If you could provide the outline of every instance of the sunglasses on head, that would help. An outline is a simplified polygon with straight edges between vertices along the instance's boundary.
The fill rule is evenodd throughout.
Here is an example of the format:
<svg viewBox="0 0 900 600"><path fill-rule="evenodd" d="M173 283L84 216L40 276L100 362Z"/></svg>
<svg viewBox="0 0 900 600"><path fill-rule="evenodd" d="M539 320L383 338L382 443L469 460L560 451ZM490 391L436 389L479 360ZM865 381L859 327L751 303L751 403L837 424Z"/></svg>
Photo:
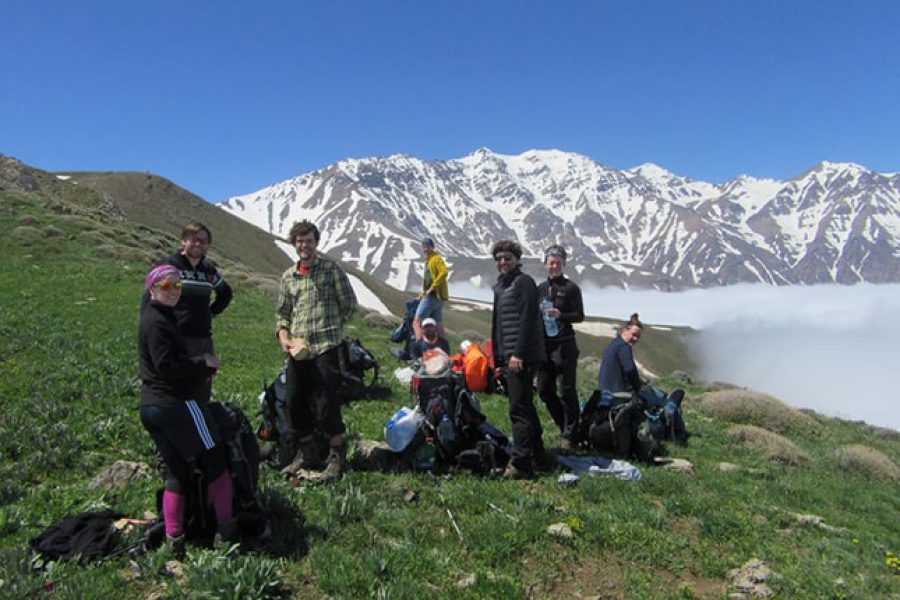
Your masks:
<svg viewBox="0 0 900 600"><path fill-rule="evenodd" d="M182 281L171 282L167 281L163 281L155 285L159 288L164 291L169 291L173 289L178 290L182 288Z"/></svg>

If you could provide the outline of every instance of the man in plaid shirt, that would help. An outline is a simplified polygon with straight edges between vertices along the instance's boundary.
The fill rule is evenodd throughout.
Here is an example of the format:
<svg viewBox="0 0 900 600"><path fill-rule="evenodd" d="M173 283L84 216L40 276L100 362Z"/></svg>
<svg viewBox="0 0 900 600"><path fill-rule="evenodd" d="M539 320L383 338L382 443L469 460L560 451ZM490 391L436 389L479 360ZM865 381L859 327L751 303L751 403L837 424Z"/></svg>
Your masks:
<svg viewBox="0 0 900 600"><path fill-rule="evenodd" d="M298 253L299 261L284 272L281 278L276 309L276 330L281 349L290 355L286 375L286 394L298 446L296 459L282 471L290 476L302 469L324 469L320 480L332 480L340 477L345 467L346 457L343 435L346 429L341 416L341 401L336 392L340 385L339 348L343 338L343 326L355 310L357 301L346 272L334 261L316 252L320 236L319 229L312 223L306 220L294 223L288 237ZM328 440L328 454L324 462L317 435Z"/></svg>

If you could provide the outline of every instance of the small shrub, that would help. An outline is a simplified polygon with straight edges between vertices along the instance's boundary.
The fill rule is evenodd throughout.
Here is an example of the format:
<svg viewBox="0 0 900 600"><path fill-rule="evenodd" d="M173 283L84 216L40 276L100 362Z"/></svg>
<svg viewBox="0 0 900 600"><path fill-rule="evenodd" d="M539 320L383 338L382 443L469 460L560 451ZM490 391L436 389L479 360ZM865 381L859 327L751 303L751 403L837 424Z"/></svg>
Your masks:
<svg viewBox="0 0 900 600"><path fill-rule="evenodd" d="M105 235L101 231L93 230L86 231L83 231L78 234L78 239L94 246L98 246L108 241Z"/></svg>
<svg viewBox="0 0 900 600"><path fill-rule="evenodd" d="M65 236L65 232L57 227L50 225L43 227L43 233L44 237L49 238L57 238Z"/></svg>
<svg viewBox="0 0 900 600"><path fill-rule="evenodd" d="M889 481L900 481L900 468L886 455L870 447L860 444L853 444L841 447L834 451L834 456L839 465L846 470L877 479Z"/></svg>
<svg viewBox="0 0 900 600"><path fill-rule="evenodd" d="M818 424L814 418L790 407L773 397L753 391L740 389L730 389L711 393L702 397L700 407L708 415L721 420L752 425L780 433L799 432L811 432L816 430Z"/></svg>
<svg viewBox="0 0 900 600"><path fill-rule="evenodd" d="M728 432L733 439L739 442L746 448L763 452L768 460L794 465L807 461L810 457L790 440L781 435L753 425L738 425L730 428Z"/></svg>
<svg viewBox="0 0 900 600"><path fill-rule="evenodd" d="M17 220L21 225L26 226L33 226L39 223L38 219L32 215L28 214L24 214L19 216Z"/></svg>
<svg viewBox="0 0 900 600"><path fill-rule="evenodd" d="M728 390L743 389L731 383L720 381L713 381L706 384L704 390L706 392L716 392L724 390Z"/></svg>
<svg viewBox="0 0 900 600"><path fill-rule="evenodd" d="M11 238L23 245L30 245L41 240L41 235L38 229L31 226L24 225L15 228L11 233Z"/></svg>

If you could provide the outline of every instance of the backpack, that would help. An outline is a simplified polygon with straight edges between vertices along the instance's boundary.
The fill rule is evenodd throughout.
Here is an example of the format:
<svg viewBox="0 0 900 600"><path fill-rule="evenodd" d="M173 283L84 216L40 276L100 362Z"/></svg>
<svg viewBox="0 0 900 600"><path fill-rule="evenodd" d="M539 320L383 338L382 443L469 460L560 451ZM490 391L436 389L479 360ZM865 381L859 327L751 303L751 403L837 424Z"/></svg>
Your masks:
<svg viewBox="0 0 900 600"><path fill-rule="evenodd" d="M339 346L339 360L341 379L339 394L347 401L355 399L371 397L385 397L390 394L387 388L375 387L379 377L379 364L372 353L362 345L359 339L353 338L345 338ZM371 375L366 374L371 370Z"/></svg>
<svg viewBox="0 0 900 600"><path fill-rule="evenodd" d="M264 540L269 534L268 516L264 507L257 497L260 455L253 429L243 412L231 403L208 402L208 409L220 432L222 440L226 447L228 470L232 478L233 488L233 515L238 521L242 535ZM186 483L186 505L184 521L184 532L187 539L210 545L215 536L216 528L215 514L207 493L208 482L202 470L195 465L191 481ZM162 531L162 504L163 488L157 491L157 508L160 518L158 523L150 527L146 536L146 546L151 549L161 544L165 537Z"/></svg>
<svg viewBox="0 0 900 600"><path fill-rule="evenodd" d="M467 389L463 375L448 368L437 373L429 374L421 367L412 378L411 389L413 401L417 403L425 417L421 425L422 435L412 441L406 452L416 457L424 451L426 455L433 450L436 459L447 465L454 465L481 474L488 474L493 470L505 466L509 459L508 448L509 438L485 419L475 395ZM426 352L425 361L429 358Z"/></svg>
<svg viewBox="0 0 900 600"><path fill-rule="evenodd" d="M464 375L467 389L474 392L488 390L488 376L489 372L488 359L478 344L470 342L463 353L462 362L462 371Z"/></svg>
<svg viewBox="0 0 900 600"><path fill-rule="evenodd" d="M401 322L392 333L390 340L394 343L403 343L402 348L392 348L391 353L400 360L412 360L412 354L411 349L415 339L415 333L412 325L419 302L418 297L405 301L405 313Z"/></svg>
<svg viewBox="0 0 900 600"><path fill-rule="evenodd" d="M647 432L660 442L667 441L673 441L685 444L689 435L686 429L680 409L681 401L685 392L679 389L674 390L671 394L667 394L655 388L647 388L638 393L639 397L645 402L645 417L648 423Z"/></svg>
<svg viewBox="0 0 900 600"><path fill-rule="evenodd" d="M580 417L578 431L579 440L598 450L611 453L622 458L630 458L637 438L637 432L643 416L639 400L635 398L626 399L613 398L607 403L601 392L596 390L583 408Z"/></svg>
<svg viewBox="0 0 900 600"><path fill-rule="evenodd" d="M258 398L261 421L257 431L258 438L271 444L266 457L270 465L277 469L281 469L290 463L296 450L295 445L295 434L286 396L286 380L287 358L272 383L264 387L263 391Z"/></svg>
<svg viewBox="0 0 900 600"><path fill-rule="evenodd" d="M470 442L474 440L474 445L460 452L456 459L457 467L468 470L480 475L488 475L505 467L509 460L509 440L507 436L485 419L469 436Z"/></svg>

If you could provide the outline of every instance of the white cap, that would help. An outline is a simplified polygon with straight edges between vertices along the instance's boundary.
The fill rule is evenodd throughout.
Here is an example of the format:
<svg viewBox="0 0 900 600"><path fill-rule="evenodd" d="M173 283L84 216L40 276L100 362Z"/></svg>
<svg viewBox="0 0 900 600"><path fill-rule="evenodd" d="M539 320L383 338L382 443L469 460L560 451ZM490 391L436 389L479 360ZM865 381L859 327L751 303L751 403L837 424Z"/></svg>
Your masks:
<svg viewBox="0 0 900 600"><path fill-rule="evenodd" d="M428 317L430 318L425 318L422 322L422 326L424 327L430 325L432 325L437 326L437 322L434 318Z"/></svg>
<svg viewBox="0 0 900 600"><path fill-rule="evenodd" d="M467 349L472 343L470 340L463 340L460 344L459 349L460 347L460 352L464 354L465 353Z"/></svg>

